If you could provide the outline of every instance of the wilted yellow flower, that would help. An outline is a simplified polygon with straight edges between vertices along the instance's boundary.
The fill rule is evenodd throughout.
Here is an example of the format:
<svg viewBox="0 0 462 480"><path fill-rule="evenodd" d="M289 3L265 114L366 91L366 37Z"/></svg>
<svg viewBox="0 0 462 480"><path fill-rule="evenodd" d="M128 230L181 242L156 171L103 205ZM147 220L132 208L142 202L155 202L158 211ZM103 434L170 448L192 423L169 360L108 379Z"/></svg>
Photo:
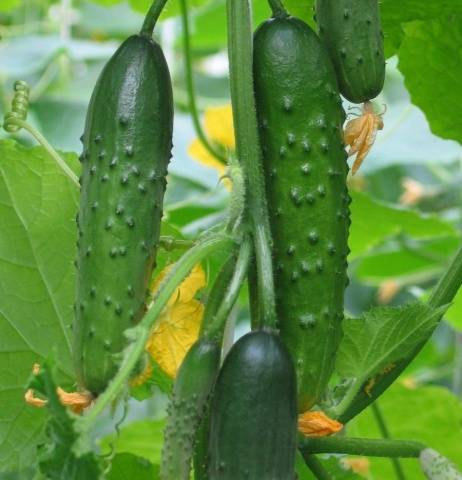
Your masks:
<svg viewBox="0 0 462 480"><path fill-rule="evenodd" d="M380 304L386 304L390 302L398 293L400 289L400 285L394 280L387 280L382 283L379 288L377 294L377 299Z"/></svg>
<svg viewBox="0 0 462 480"><path fill-rule="evenodd" d="M424 185L417 181L411 178L404 178L402 181L402 186L404 191L399 200L401 204L408 206L412 206L417 204L424 198L426 193Z"/></svg>
<svg viewBox="0 0 462 480"><path fill-rule="evenodd" d="M223 106L207 108L204 115L204 131L210 141L225 151L228 150L235 151L235 142L233 120L231 104ZM209 152L199 139L195 139L188 148L188 152L191 157L200 163L216 170L221 178L225 173L226 165L219 160ZM225 180L224 184L229 190L231 185L229 180Z"/></svg>
<svg viewBox="0 0 462 480"><path fill-rule="evenodd" d="M298 416L298 430L306 436L315 437L319 437L328 436L343 430L343 424L329 417L321 411L308 411Z"/></svg>
<svg viewBox="0 0 462 480"><path fill-rule="evenodd" d="M343 459L344 465L351 469L355 473L362 476L367 477L370 471L370 462L367 458L363 457L352 457Z"/></svg>
<svg viewBox="0 0 462 480"><path fill-rule="evenodd" d="M147 344L146 349L166 374L174 378L185 356L198 337L204 310L203 304L194 298L197 292L206 285L205 273L200 265L196 265L190 274L176 290L170 298L166 307L160 316L158 323L153 329ZM163 270L153 283L152 291L156 290L172 266Z"/></svg>

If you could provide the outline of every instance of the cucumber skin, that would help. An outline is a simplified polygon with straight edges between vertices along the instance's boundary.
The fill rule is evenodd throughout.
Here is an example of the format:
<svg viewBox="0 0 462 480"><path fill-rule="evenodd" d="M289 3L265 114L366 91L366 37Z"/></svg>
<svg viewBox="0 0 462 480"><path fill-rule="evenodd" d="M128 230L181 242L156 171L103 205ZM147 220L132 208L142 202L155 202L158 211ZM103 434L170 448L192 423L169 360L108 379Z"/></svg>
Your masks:
<svg viewBox="0 0 462 480"><path fill-rule="evenodd" d="M277 310L281 337L291 353L297 371L298 405L300 413L308 410L321 398L334 368L335 356L342 334L344 291L348 280L346 275L348 250L349 206L350 200L346 184L348 169L342 135L342 126L345 116L339 95L334 71L325 48L309 26L296 17L270 19L259 27L254 37L254 72L255 92L270 222L273 240L273 256Z"/></svg>
<svg viewBox="0 0 462 480"><path fill-rule="evenodd" d="M385 77L385 62L383 41L378 0L316 0L316 20L319 27L319 34L328 49L335 67L341 94L353 103L361 103L373 99L382 91Z"/></svg>
<svg viewBox="0 0 462 480"><path fill-rule="evenodd" d="M134 35L122 44L105 66L98 80L91 98L87 114L83 143L80 210L77 219L78 229L77 281L76 312L74 330L74 360L79 386L97 395L103 391L117 370L116 354L120 353L126 344L124 330L135 325L144 313L148 285L154 265L160 229L168 163L171 157L173 122L173 104L170 74L160 46L146 36Z"/></svg>
<svg viewBox="0 0 462 480"><path fill-rule="evenodd" d="M161 480L186 480L190 479L191 462L193 457L196 434L205 413L208 401L220 368L221 344L201 337L191 348L183 361L175 381L172 397L169 404L167 424L165 429L160 476Z"/></svg>
<svg viewBox="0 0 462 480"><path fill-rule="evenodd" d="M297 440L296 384L294 368L288 351L277 335L263 331L256 331L243 336L232 348L226 358L217 380L211 401L209 451L209 480L295 480L295 459Z"/></svg>

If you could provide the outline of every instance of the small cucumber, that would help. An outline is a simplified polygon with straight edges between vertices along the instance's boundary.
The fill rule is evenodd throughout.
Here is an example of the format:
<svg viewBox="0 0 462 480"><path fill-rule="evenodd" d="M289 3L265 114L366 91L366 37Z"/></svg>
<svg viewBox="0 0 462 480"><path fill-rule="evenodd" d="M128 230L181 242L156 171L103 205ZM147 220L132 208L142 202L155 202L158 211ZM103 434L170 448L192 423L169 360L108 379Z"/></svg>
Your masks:
<svg viewBox="0 0 462 480"><path fill-rule="evenodd" d="M188 352L181 366L175 381L173 393L168 410L168 418L164 436L164 442L160 475L162 480L188 480L190 476L191 462L193 456L196 433L204 414L207 402L218 374L220 365L221 347L220 343L206 339L199 339Z"/></svg>
<svg viewBox="0 0 462 480"><path fill-rule="evenodd" d="M301 20L293 17L278 17L265 22L257 30L254 40L254 72L255 92L270 222L273 239L273 257L275 276L276 301L281 337L288 347L296 367L298 390L298 407L301 412L308 410L321 398L333 370L336 351L342 335L343 306L348 253L349 201L346 180L348 169L342 135L342 125L345 118L333 67L325 48L310 27Z"/></svg>
<svg viewBox="0 0 462 480"><path fill-rule="evenodd" d="M341 93L349 100L355 103L362 103L376 97L383 88L385 76L385 63L383 41L378 0L316 0L316 20L319 27L319 34L328 49L335 67Z"/></svg>
<svg viewBox="0 0 462 480"><path fill-rule="evenodd" d="M74 330L74 359L78 381L81 387L96 395L103 391L117 370L116 356L125 346L124 330L135 325L144 313L148 285L154 264L160 229L168 163L171 157L173 118L172 86L168 68L161 47L146 35L133 35L124 42L105 66L94 89L87 114L83 143L80 211L77 218L78 227L77 286L76 311Z"/></svg>
<svg viewBox="0 0 462 480"><path fill-rule="evenodd" d="M288 351L276 334L263 331L256 331L243 336L232 348L226 358L217 380L211 403L210 433L209 442L209 480L295 480L295 462L297 431L296 389L294 368Z"/></svg>

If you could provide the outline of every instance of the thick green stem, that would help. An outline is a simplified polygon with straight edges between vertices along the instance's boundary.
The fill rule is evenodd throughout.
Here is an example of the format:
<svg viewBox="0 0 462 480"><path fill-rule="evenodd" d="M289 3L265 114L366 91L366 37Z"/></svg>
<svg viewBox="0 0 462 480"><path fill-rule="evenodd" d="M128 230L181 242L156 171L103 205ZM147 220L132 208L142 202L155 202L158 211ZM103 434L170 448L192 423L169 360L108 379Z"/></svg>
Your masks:
<svg viewBox="0 0 462 480"><path fill-rule="evenodd" d="M371 439L355 438L349 438L337 436L333 437L309 438L301 439L299 447L303 454L318 454L322 453L343 454L377 457L419 458L421 451L427 447L420 442L401 440Z"/></svg>
<svg viewBox="0 0 462 480"><path fill-rule="evenodd" d="M146 16L139 35L147 36L148 37L152 37L154 29L160 15L168 0L154 0Z"/></svg>
<svg viewBox="0 0 462 480"><path fill-rule="evenodd" d="M372 404L372 411L382 436L385 439L389 439L391 438L384 418L377 402ZM396 477L400 480L405 480L405 476L398 458L391 458L390 460L396 473Z"/></svg>
<svg viewBox="0 0 462 480"><path fill-rule="evenodd" d="M400 375L420 352L426 343L428 339L420 343L406 359L399 361L396 365L390 372L383 375L377 379L371 392L366 393L363 387L359 389L357 394L354 398L350 398L348 402L341 401L342 407L336 409L339 414L337 418L341 423L345 424L366 408L388 388ZM428 301L429 305L435 308L442 307L452 302L462 284L462 247L461 247L444 274L435 288Z"/></svg>
<svg viewBox="0 0 462 480"><path fill-rule="evenodd" d="M212 320L206 327L204 331L204 336L221 342L226 322L235 304L240 292L243 283L246 277L252 253L252 243L247 237L243 242L236 262L233 276L220 305Z"/></svg>
<svg viewBox="0 0 462 480"><path fill-rule="evenodd" d="M175 250L187 250L194 246L194 241L190 240L185 240L177 239L171 236L161 236L159 240L159 247L169 252Z"/></svg>
<svg viewBox="0 0 462 480"><path fill-rule="evenodd" d="M251 224L256 256L258 283L258 297L260 305L263 327L276 328L276 317L273 272L271 250L271 238L265 192L261 151L259 140L253 85L253 76L252 27L249 0L227 0L228 36L231 93L236 139L237 155L243 169L246 181L246 187L247 198L246 211Z"/></svg>
<svg viewBox="0 0 462 480"><path fill-rule="evenodd" d="M319 480L332 480L332 478L328 472L325 469L317 457L311 454L307 454L302 451L302 454L306 464L315 477Z"/></svg>
<svg viewBox="0 0 462 480"><path fill-rule="evenodd" d="M46 139L34 128L30 124L25 121L18 119L8 119L9 123L13 123L20 128L28 131L56 162L58 165L76 186L80 189L80 186L78 178L72 170L58 153Z"/></svg>
<svg viewBox="0 0 462 480"><path fill-rule="evenodd" d="M89 410L88 414L78 419L80 432L88 432L104 409L115 400L123 390L138 360L144 351L147 340L155 323L174 291L189 273L195 265L214 252L227 252L233 243L229 237L221 235L214 235L199 243L183 255L162 282L151 306L143 318L140 324L127 332L131 342L125 351L121 365L118 372L105 391L98 399L94 406Z"/></svg>
<svg viewBox="0 0 462 480"><path fill-rule="evenodd" d="M273 17L283 17L288 16L288 14L284 6L280 0L268 0L268 2L271 8L273 15Z"/></svg>
<svg viewBox="0 0 462 480"><path fill-rule="evenodd" d="M187 0L180 0L182 25L183 31L183 49L185 62L184 65L188 97L189 108L196 133L203 145L211 155L215 157L223 163L227 163L226 158L221 155L210 143L202 128L197 107L194 80L192 68L192 61L190 39L189 18L188 11Z"/></svg>

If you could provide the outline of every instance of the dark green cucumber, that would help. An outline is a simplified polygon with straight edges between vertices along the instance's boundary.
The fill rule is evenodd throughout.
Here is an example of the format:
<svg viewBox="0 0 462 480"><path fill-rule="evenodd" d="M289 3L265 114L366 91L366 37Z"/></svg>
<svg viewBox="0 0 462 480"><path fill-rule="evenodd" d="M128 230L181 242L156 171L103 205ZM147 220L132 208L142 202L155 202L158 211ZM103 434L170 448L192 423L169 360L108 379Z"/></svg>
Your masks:
<svg viewBox="0 0 462 480"><path fill-rule="evenodd" d="M348 169L342 136L342 126L345 116L338 91L334 70L324 46L308 25L295 17L279 17L263 23L256 32L254 42L254 74L256 101L271 229L273 238L273 256L275 276L276 301L281 337L288 347L296 366L298 390L298 409L305 412L321 398L333 370L336 351L342 335L343 306L348 252L349 198L346 183Z"/></svg>
<svg viewBox="0 0 462 480"><path fill-rule="evenodd" d="M182 364L175 381L173 393L168 410L168 418L164 436L164 442L160 475L162 480L186 480L190 479L191 461L193 456L196 433L202 419L206 406L220 367L221 343L202 338L197 341L189 351Z"/></svg>
<svg viewBox="0 0 462 480"><path fill-rule="evenodd" d="M80 211L78 215L78 238L76 316L74 330L74 358L78 381L81 386L96 395L104 390L117 370L116 356L125 346L124 330L135 325L144 313L148 285L154 264L160 229L168 163L171 157L173 118L172 86L168 68L160 46L147 36L135 35L125 41L109 61L101 73L90 101L83 138L83 143Z"/></svg>
<svg viewBox="0 0 462 480"><path fill-rule="evenodd" d="M211 403L211 410L209 448L209 480L295 480L295 462L297 430L296 388L294 368L288 351L277 335L263 331L256 331L242 337L232 348L226 358L216 383Z"/></svg>
<svg viewBox="0 0 462 480"><path fill-rule="evenodd" d="M319 33L322 40L327 46L335 67L341 93L349 100L356 103L361 103L375 98L383 88L385 76L385 60L378 0L316 0L316 20L319 27Z"/></svg>

